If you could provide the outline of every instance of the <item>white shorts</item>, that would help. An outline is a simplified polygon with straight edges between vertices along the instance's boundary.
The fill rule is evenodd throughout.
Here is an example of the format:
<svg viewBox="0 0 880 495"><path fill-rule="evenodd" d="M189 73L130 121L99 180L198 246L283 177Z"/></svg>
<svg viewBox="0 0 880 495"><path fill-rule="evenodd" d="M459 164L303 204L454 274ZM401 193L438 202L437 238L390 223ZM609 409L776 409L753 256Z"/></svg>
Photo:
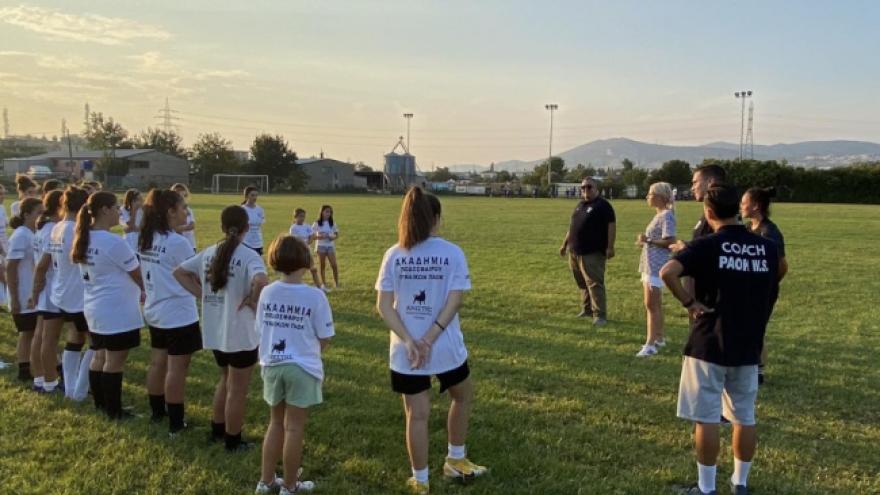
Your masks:
<svg viewBox="0 0 880 495"><path fill-rule="evenodd" d="M755 424L755 405L758 389L758 365L727 367L685 356L683 363L680 383L677 414L680 418L707 424L719 424L722 415L732 423L748 426Z"/></svg>
<svg viewBox="0 0 880 495"><path fill-rule="evenodd" d="M665 285L660 277L654 276L649 275L645 273L641 273L641 280L643 284L647 284L655 288L663 289Z"/></svg>

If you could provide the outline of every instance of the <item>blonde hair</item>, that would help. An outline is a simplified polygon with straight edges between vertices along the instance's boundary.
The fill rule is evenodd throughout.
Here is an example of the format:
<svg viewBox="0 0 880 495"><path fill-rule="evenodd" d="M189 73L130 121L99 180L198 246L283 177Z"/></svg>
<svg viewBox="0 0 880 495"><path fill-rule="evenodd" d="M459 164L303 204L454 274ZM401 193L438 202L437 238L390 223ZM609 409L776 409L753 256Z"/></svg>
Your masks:
<svg viewBox="0 0 880 495"><path fill-rule="evenodd" d="M666 201L666 205L667 209L674 209L674 202L675 200L672 187L669 183L665 182L657 182L652 184L649 189L649 194L653 194L655 195L664 197Z"/></svg>

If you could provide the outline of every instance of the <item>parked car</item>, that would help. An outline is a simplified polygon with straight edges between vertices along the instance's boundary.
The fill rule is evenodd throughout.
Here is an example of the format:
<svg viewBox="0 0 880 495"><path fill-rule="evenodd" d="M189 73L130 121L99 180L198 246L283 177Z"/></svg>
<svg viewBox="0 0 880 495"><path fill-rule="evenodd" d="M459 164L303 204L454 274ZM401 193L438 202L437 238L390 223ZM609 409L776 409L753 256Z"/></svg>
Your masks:
<svg viewBox="0 0 880 495"><path fill-rule="evenodd" d="M32 179L41 180L53 177L54 175L53 171L49 167L45 166L30 166L25 174Z"/></svg>

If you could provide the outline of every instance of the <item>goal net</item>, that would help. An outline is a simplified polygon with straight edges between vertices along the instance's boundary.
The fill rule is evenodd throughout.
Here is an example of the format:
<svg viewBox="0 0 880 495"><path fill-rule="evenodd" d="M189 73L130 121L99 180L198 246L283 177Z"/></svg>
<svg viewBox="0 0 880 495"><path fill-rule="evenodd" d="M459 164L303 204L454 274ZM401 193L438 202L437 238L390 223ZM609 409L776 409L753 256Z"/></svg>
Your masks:
<svg viewBox="0 0 880 495"><path fill-rule="evenodd" d="M256 187L262 193L269 193L269 175L218 174L214 174L212 178L211 193L241 193L245 187L252 185Z"/></svg>

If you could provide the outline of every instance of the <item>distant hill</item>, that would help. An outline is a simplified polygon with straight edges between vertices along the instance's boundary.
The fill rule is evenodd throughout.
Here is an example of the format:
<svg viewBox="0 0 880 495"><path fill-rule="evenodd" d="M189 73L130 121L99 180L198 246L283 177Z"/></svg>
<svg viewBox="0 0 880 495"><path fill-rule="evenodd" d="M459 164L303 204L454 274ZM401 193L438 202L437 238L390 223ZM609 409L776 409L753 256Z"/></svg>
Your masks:
<svg viewBox="0 0 880 495"><path fill-rule="evenodd" d="M628 158L640 167L652 169L660 166L663 162L674 159L680 159L693 164L702 162L705 158L733 159L739 157L739 143L716 142L698 146L675 146L646 143L624 138L615 138L594 141L557 154L571 167L579 163L590 164L595 167L619 167L622 160ZM835 140L831 141L813 141L788 144L758 145L754 146L754 158L764 160L787 160L790 164L808 167L826 167L841 166L862 161L880 161L880 144L860 141ZM513 172L528 171L544 159L543 158L531 161L515 160L495 162L495 170L507 170ZM471 165L452 165L449 170L460 171L476 170L481 171L488 169L488 165Z"/></svg>

